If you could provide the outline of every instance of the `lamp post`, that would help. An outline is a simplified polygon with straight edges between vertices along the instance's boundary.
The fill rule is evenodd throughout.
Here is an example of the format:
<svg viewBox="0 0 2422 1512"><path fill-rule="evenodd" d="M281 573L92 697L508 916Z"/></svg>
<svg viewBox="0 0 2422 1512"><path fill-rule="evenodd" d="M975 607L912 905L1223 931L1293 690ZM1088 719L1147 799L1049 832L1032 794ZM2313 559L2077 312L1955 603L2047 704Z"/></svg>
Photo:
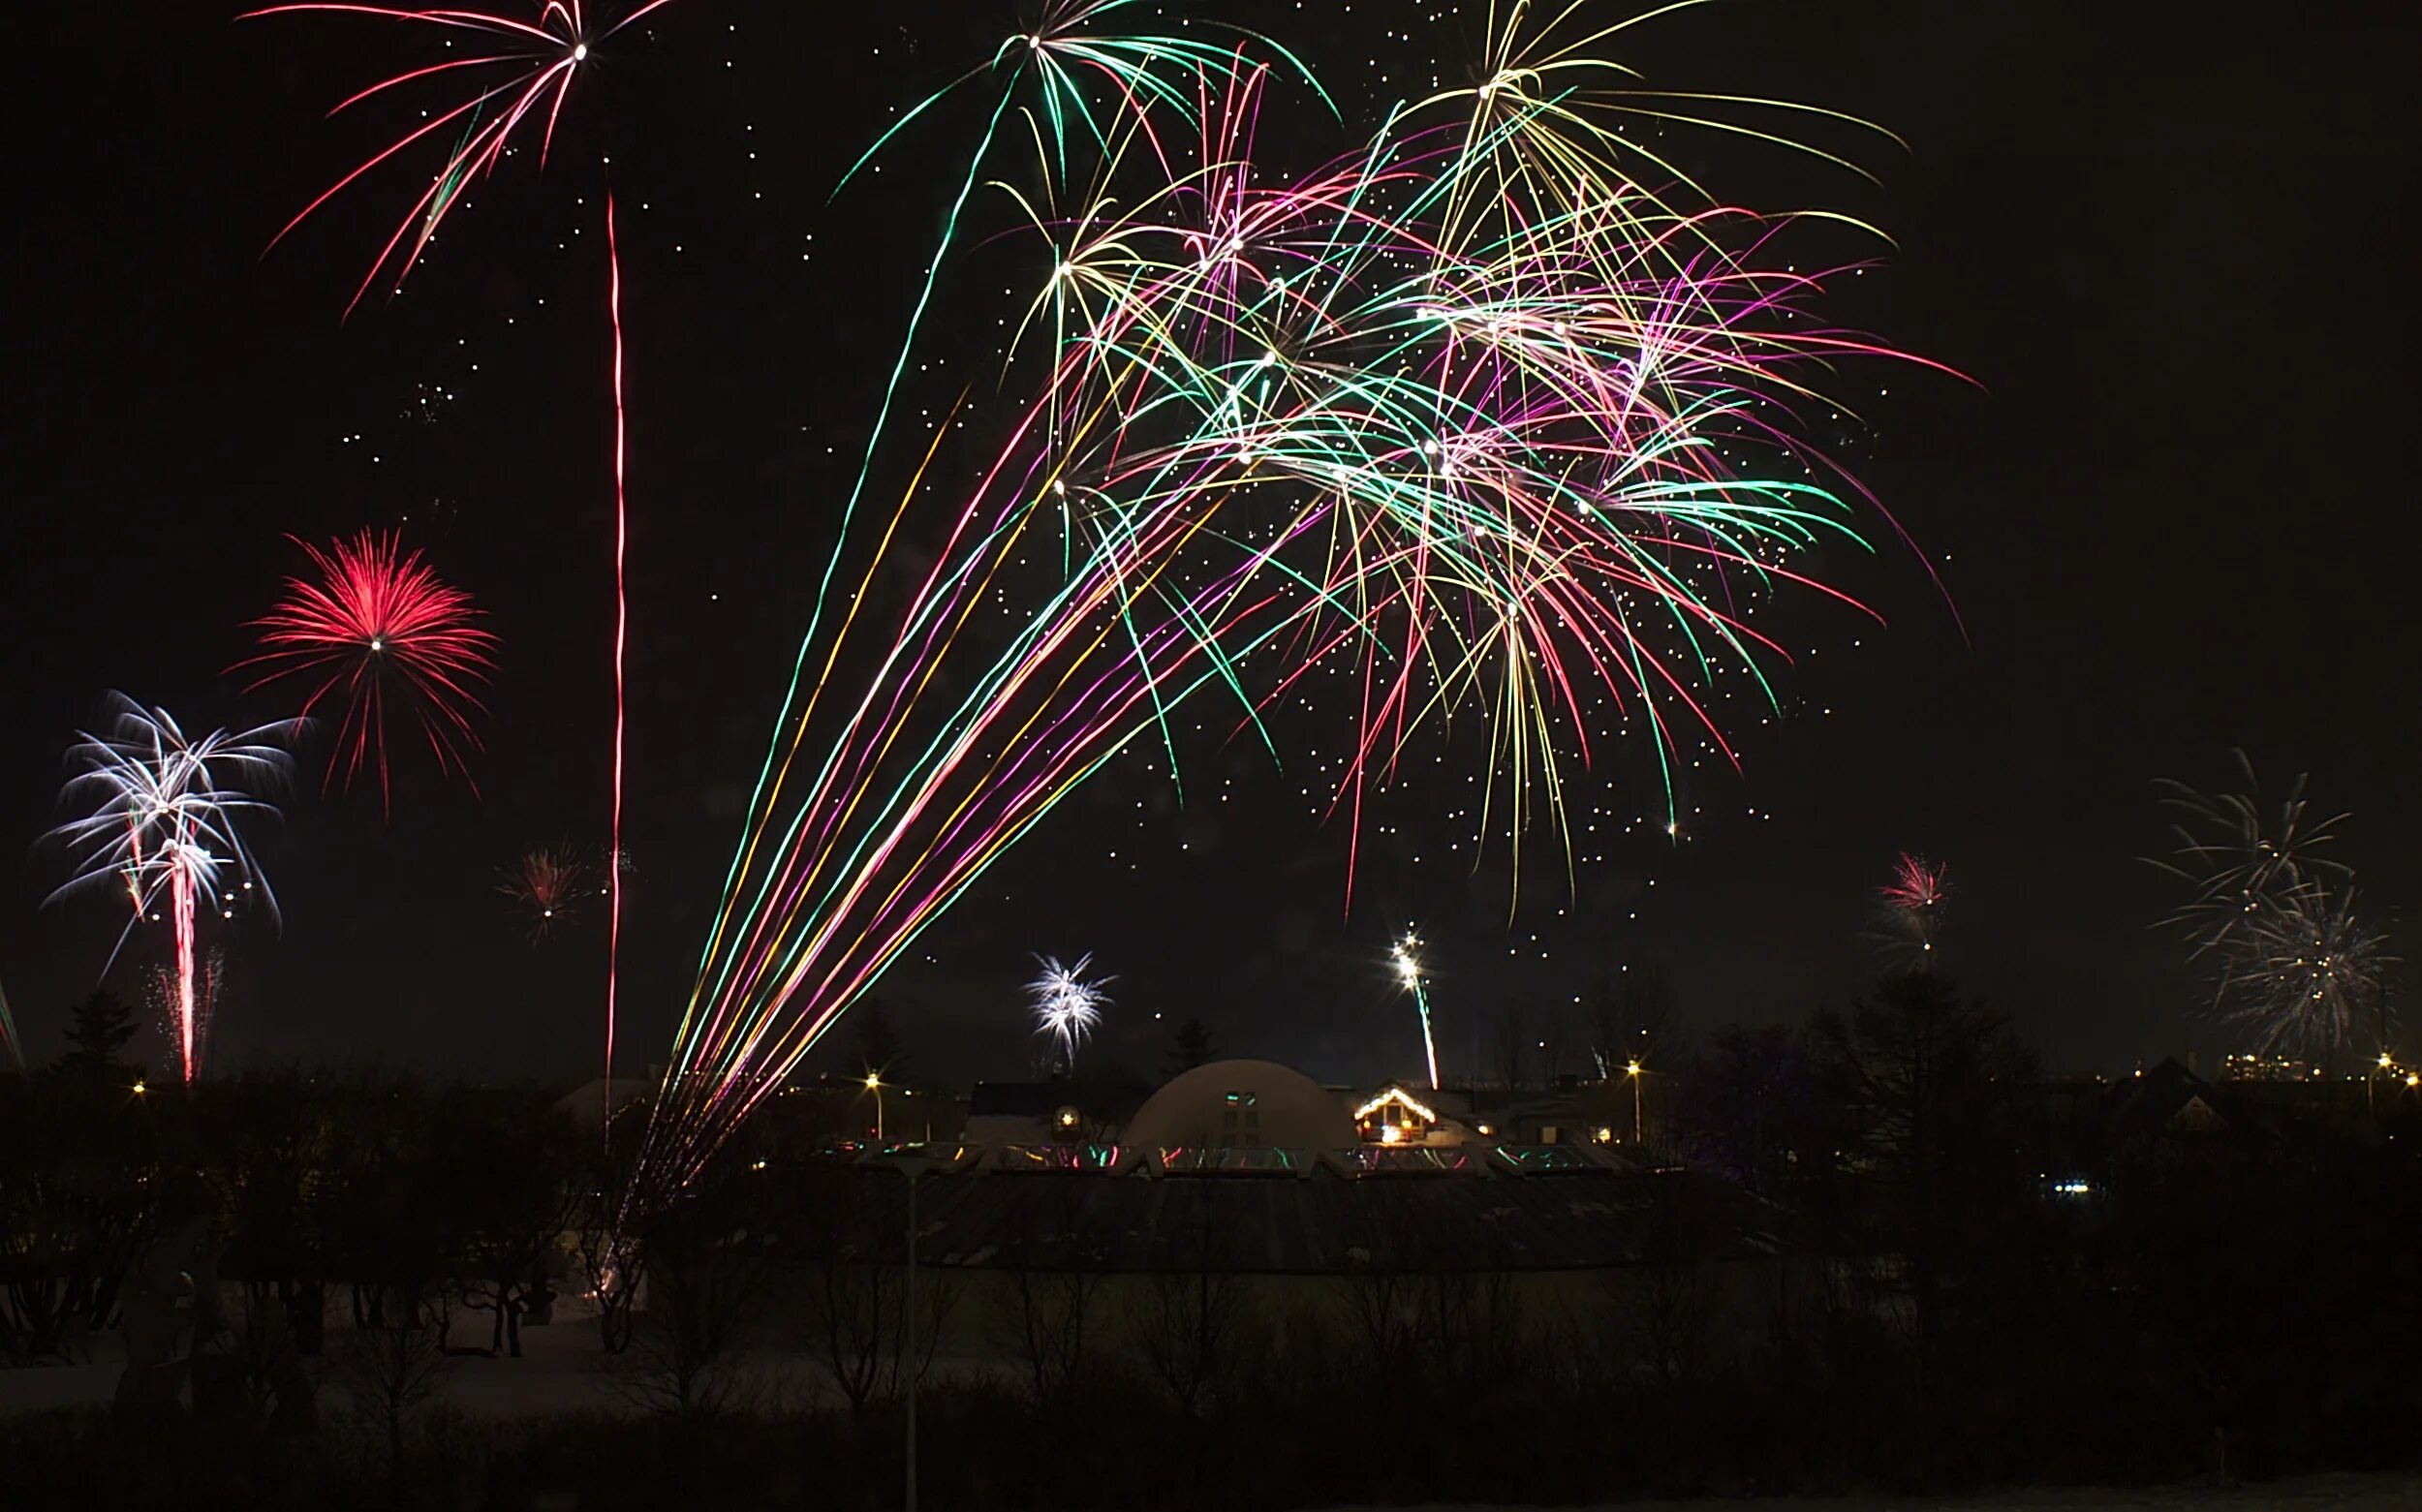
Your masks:
<svg viewBox="0 0 2422 1512"><path fill-rule="evenodd" d="M903 1294L905 1427L904 1503L906 1512L917 1512L917 1460L916 1406L919 1354L916 1334L916 1194L919 1182L936 1169L938 1163L923 1145L885 1150L877 1159L900 1171L908 1183L905 1282Z"/></svg>
<svg viewBox="0 0 2422 1512"><path fill-rule="evenodd" d="M1636 1149L1642 1142L1642 1065L1636 1058L1628 1062L1627 1072L1632 1083L1634 1095L1634 1143Z"/></svg>
<svg viewBox="0 0 2422 1512"><path fill-rule="evenodd" d="M870 1071L864 1079L864 1086L874 1094L877 1105L878 1119L876 1133L878 1143L883 1142L885 1135L884 1113L882 1093L883 1089L879 1073Z"/></svg>

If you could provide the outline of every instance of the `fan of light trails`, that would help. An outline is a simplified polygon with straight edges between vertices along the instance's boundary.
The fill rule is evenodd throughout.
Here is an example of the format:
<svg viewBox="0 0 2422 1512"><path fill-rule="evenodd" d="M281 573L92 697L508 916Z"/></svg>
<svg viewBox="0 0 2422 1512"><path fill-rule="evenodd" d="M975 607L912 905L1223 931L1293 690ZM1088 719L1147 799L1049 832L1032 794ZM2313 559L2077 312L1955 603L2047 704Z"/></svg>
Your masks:
<svg viewBox="0 0 2422 1512"><path fill-rule="evenodd" d="M495 637L482 628L469 595L441 581L417 551L404 552L395 537L365 531L325 548L297 540L315 568L318 579L291 578L285 602L255 624L265 651L236 666L263 668L247 691L297 675L317 680L300 712L306 720L326 699L344 704L325 777L332 785L340 771L349 785L366 765L376 764L384 811L391 802L386 725L392 680L400 689L441 768L460 774L472 787L465 755L480 748L472 718L481 710L476 690L488 679Z"/></svg>
<svg viewBox="0 0 2422 1512"><path fill-rule="evenodd" d="M164 710L146 708L120 694L112 694L115 712L106 734L86 733L69 755L75 770L61 796L81 815L52 831L70 853L75 875L51 899L102 884L121 887L134 912L110 956L111 963L138 922L168 919L174 941L174 973L168 994L184 1080L193 1081L201 1060L203 997L195 967L198 918L205 909L231 918L236 905L255 891L275 915L276 903L237 826L240 816L276 814L270 802L233 784L266 786L284 779L289 763L286 753L269 742L292 722L233 735L223 729L193 741Z"/></svg>
<svg viewBox="0 0 2422 1512"><path fill-rule="evenodd" d="M1882 349L1809 318L1819 277L1753 265L1776 227L1736 208L1670 211L1614 172L1541 175L1502 146L1510 132L1548 133L1547 105L1515 111L1485 86L1401 112L1366 150L1291 179L1252 159L1264 70L1197 71L1188 151L1136 125L1103 134L1103 164L1073 196L1048 132L1034 132L1040 192L1013 191L1047 253L1018 341L1049 344L1049 366L899 615L860 631L870 589L935 456L910 481L833 633L803 651L804 709L786 716L681 1027L639 1181L659 1193L678 1185L928 923L1077 783L1199 690L1223 688L1255 723L1316 671L1342 665L1357 682L1356 747L1337 793L1358 834L1364 787L1387 780L1412 731L1477 701L1490 729L1490 779L1521 832L1535 788L1564 832L1563 756L1604 736L1592 690L1642 724L1661 759L1692 727L1729 753L1704 694L1726 665L1757 679L1784 651L1746 622L1753 602L1789 585L1847 600L1789 565L1793 553L1825 536L1856 542L1846 499L1814 478L1790 412L1810 366ZM1021 551L1055 536L1064 572L1031 602L1009 595ZM873 652L843 660L854 633L878 637Z"/></svg>

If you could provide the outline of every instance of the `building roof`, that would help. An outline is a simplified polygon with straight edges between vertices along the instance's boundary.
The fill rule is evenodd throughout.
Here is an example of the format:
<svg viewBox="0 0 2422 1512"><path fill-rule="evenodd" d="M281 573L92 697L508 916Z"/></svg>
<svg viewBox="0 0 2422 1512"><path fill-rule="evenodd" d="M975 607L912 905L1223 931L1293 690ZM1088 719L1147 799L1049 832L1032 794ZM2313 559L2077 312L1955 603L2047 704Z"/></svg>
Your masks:
<svg viewBox="0 0 2422 1512"><path fill-rule="evenodd" d="M1267 1061L1236 1060L1212 1063L1182 1073L1151 1095L1125 1127L1124 1142L1146 1147L1343 1148L1354 1144L1358 1136L1340 1097L1296 1070Z"/></svg>
<svg viewBox="0 0 2422 1512"><path fill-rule="evenodd" d="M1779 1250L1780 1211L1714 1178L1691 1171L1651 1173L1563 1150L1561 1161L1525 1165L1519 1152L1213 1151L1258 1164L1215 1174L1100 1146L1095 1158L1058 1161L1019 1152L970 1152L962 1168L927 1179L918 1191L918 1263L978 1268L1095 1269L1129 1274L1196 1266L1266 1274L1335 1274L1366 1268L1550 1270L1616 1267L1674 1256L1674 1214L1687 1209L1690 1259L1761 1258ZM889 1173L853 1165L833 1172L836 1179L892 1180Z"/></svg>

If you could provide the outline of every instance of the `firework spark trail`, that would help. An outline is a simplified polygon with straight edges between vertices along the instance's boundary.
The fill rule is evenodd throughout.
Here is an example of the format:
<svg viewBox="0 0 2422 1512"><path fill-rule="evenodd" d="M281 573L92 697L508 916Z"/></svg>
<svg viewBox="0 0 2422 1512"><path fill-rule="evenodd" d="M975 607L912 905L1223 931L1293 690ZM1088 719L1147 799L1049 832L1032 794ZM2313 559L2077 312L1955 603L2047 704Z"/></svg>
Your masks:
<svg viewBox="0 0 2422 1512"><path fill-rule="evenodd" d="M1787 406L1813 393L1797 368L1885 350L1805 318L1821 277L1760 271L1747 254L1716 256L1734 226L1764 246L1775 225L1727 206L1671 211L1604 163L1605 135L1552 179L1525 169L1523 153L1552 155L1576 109L1484 89L1438 97L1436 125L1401 111L1374 145L1290 181L1245 162L1260 89L1237 73L1191 114L1202 146L1189 169L1159 135L1107 131L1091 199L1064 208L1054 141L1036 132L1044 193L1015 197L1052 266L1020 327L1053 334L1046 376L957 512L859 694L834 686L862 609L934 454L912 477L834 634L811 633L708 940L642 1158L639 1188L674 1189L904 948L1075 785L1201 690L1225 689L1252 725L1319 665L1345 657L1365 688L1356 747L1338 790L1359 818L1363 785L1387 782L1412 733L1481 694L1492 699L1491 786L1506 782L1518 834L1535 781L1570 849L1556 742L1591 747L1585 688L1644 719L1661 760L1689 725L1732 756L1703 692L1722 663L1762 673L1784 650L1746 623L1748 600L1789 586L1855 602L1786 565L1791 553L1826 537L1855 540L1848 500L1823 483L1747 472L1726 451L1741 447L1813 471L1827 464L1789 428ZM1009 611L1005 634L975 630L1023 545L1058 523L1062 583Z"/></svg>
<svg viewBox="0 0 2422 1512"><path fill-rule="evenodd" d="M319 679L300 710L305 721L333 694L345 704L323 783L332 787L341 769L348 785L373 761L378 771L383 813L392 807L386 727L389 678L399 679L441 769L458 773L475 790L465 755L481 746L472 718L482 710L476 691L493 666L494 636L482 628L468 595L441 581L417 550L403 552L397 537L365 531L324 547L295 539L316 569L317 580L289 578L287 597L271 613L254 623L265 650L230 669L261 668L247 692L295 676Z"/></svg>
<svg viewBox="0 0 2422 1512"><path fill-rule="evenodd" d="M612 859L607 868L608 938L604 1065L604 1137L610 1142L618 978L618 957L622 916L622 831L626 717L625 662L628 617L626 571L627 539L625 365L622 319L622 275L617 243L614 200L609 190L606 203L609 272L609 317L612 333L612 392L614 408L613 472L615 494L615 532L614 554L616 613L613 653L614 699L609 855Z"/></svg>
<svg viewBox="0 0 2422 1512"><path fill-rule="evenodd" d="M855 477L842 507L834 540L747 812L752 837L775 806L797 746L785 750L785 732L805 727L806 713L794 727L792 715L824 621L833 580L854 539L854 525L925 313L968 202L991 155L1002 120L1023 85L1035 83L1064 178L1071 124L1080 124L1099 146L1140 134L1165 163L1150 119L1155 109L1188 110L1187 92L1165 75L1190 76L1198 87L1213 76L1234 81L1247 71L1243 54L1189 37L1105 34L1090 29L1100 19L1130 8L1139 0L1047 0L1034 32L1006 37L990 59L916 105L876 139L836 184L835 197L893 138L970 82L1009 65L1007 77L971 156L929 260ZM1086 98L1071 69L1092 72L1109 82L1114 103L1100 109ZM738 885L749 862L750 844L737 849L726 884L727 892ZM1274 44L1268 44L1317 94L1320 88L1308 68ZM714 953L711 936L700 971Z"/></svg>
<svg viewBox="0 0 2422 1512"><path fill-rule="evenodd" d="M72 857L73 878L50 896L53 902L91 885L123 884L134 902L134 914L111 950L110 965L137 925L166 902L174 944L172 1015L184 1081L191 1083L200 1069L202 1021L195 966L199 902L206 897L229 918L237 895L219 891L223 879L259 892L274 918L277 905L235 822L240 816L277 813L267 800L230 785L238 780L282 781L290 762L284 751L269 743L293 722L234 734L222 730L191 740L165 710L146 708L122 694L112 694L114 713L106 734L85 732L69 756L78 769L62 790L63 803L91 805L85 814L50 831Z"/></svg>

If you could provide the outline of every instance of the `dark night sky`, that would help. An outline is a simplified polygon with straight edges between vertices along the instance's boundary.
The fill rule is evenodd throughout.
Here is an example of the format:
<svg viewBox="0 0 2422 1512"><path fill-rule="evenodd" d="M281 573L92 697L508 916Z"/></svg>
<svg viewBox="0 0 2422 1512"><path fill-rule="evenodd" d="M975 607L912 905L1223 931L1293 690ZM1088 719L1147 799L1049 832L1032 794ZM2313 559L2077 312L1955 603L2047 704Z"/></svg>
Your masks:
<svg viewBox="0 0 2422 1512"><path fill-rule="evenodd" d="M1432 854L1370 865L1344 918L1340 832L1307 814L1299 778L1231 752L1195 769L1197 795L1233 777L1231 801L1176 807L1144 762L1127 762L1053 816L883 990L922 1072L1010 1075L1026 1057L1014 994L1031 951L1092 952L1121 977L1108 1052L1149 1068L1171 1019L1199 1012L1224 1047L1354 1079L1413 1066L1413 1018L1379 968L1390 933L1415 919L1430 942L1450 1072L1485 1016L1517 1003L1537 1023L1617 963L1666 963L1693 1023L1793 1015L1862 982L1867 900L1901 848L1950 863L1952 963L2069 1068L2227 1042L2192 1017L2196 984L2163 936L2155 777L2221 782L2240 744L2275 787L2309 768L2375 910L2416 918L2417 638L2402 602L2411 492L2394 427L2410 386L2411 305L2395 294L2415 212L2405 38L2359 0L2320 0L2244 31L2205 6L2054 0L1726 0L1646 27L1627 54L1660 86L1792 97L1880 121L1910 147L1864 152L1881 186L1700 141L1689 161L1753 202L1841 204L1895 233L1891 265L1845 292L1852 319L1977 381L1859 371L1845 386L1873 395L1859 467L1943 575L1969 639L1909 552L1860 571L1889 633L1797 603L1789 718L1745 737L1746 774L1693 773L1686 838L1623 837L1570 897L1536 878L1508 932L1502 872L1468 876L1418 790L1396 813ZM489 610L505 647L477 800L401 744L396 813L304 783L259 849L287 914L227 929L232 986L213 1046L223 1063L372 1057L484 1075L577 1078L595 1062L604 937L596 928L532 946L493 881L529 846L604 839L611 587L600 155L624 204L631 381L634 644L626 1065L662 1059L848 476L968 124L945 118L835 202L831 184L893 111L985 52L1008 8L929 0L875 8L685 0L604 57L542 182L526 155L472 197L403 296L338 317L416 171L376 178L264 260L263 244L373 139L322 109L399 62L391 31L326 19L232 24L205 3L96 41L76 7L31 13L13 35L45 134L20 133L11 229L8 540L0 558L0 850L24 857L0 898L0 980L42 1056L119 924L98 901L43 909L60 859L42 848L70 735L115 687L207 726L292 712L224 673L299 556L284 539L399 524ZM1359 113L1405 89L1412 58L1470 52L1474 5L1315 1L1203 10L1270 21ZM1657 810L1654 770L1636 751L1593 777L1624 815Z"/></svg>

